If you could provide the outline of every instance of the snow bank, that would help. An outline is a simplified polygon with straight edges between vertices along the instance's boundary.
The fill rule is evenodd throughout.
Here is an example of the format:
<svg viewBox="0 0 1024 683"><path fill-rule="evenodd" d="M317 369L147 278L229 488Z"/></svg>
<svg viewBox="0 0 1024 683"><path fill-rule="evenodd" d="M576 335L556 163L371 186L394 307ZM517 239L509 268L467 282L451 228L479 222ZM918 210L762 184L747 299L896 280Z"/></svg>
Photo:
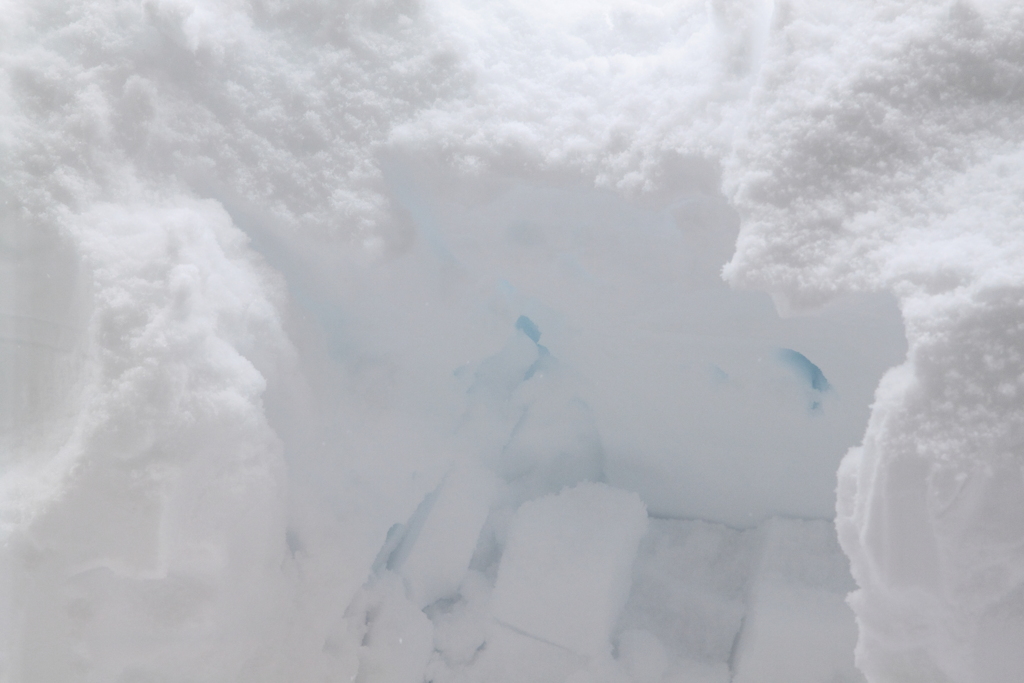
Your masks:
<svg viewBox="0 0 1024 683"><path fill-rule="evenodd" d="M744 223L727 276L733 283L768 289L793 308L809 307L841 291L888 288L900 297L909 343L908 361L882 381L863 447L851 451L841 468L837 525L860 589L852 599L861 632L857 662L871 680L1010 681L1024 674L1024 660L1003 638L1018 632L1024 560L1020 553L1024 502L1020 449L1022 441L1020 323L1022 315L1021 196L1007 189L1020 184L1022 127L1017 124L1024 70L1023 15L1016 5L997 3L851 5L834 16L824 16L809 6L793 13L781 32L753 102L749 126L728 173Z"/></svg>
<svg viewBox="0 0 1024 683"><path fill-rule="evenodd" d="M62 378L67 394L23 413L6 450L2 488L6 597L3 624L6 643L23 645L9 649L4 674L10 680L110 680L122 675L152 676L173 668L186 677L212 681L262 664L266 646L280 636L278 624L286 617L288 588L279 568L285 557L285 470L279 441L265 418L260 399L267 383L256 363L289 351L276 308L282 293L218 204L187 199L171 206L98 204L66 224L66 239L73 239L89 298L85 326L67 333L85 340L52 362L75 379ZM32 340L18 340L27 355L33 353Z"/></svg>

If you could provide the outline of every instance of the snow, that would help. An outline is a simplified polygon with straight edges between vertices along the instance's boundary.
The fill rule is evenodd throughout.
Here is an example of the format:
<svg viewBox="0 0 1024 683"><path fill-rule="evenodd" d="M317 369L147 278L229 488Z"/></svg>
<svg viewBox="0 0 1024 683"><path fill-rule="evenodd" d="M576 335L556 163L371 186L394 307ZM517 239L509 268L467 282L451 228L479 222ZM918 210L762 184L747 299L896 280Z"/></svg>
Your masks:
<svg viewBox="0 0 1024 683"><path fill-rule="evenodd" d="M0 681L604 681L935 681L1001 683L1024 678L1024 496L1022 152L1024 10L1006 0L812 2L808 0L604 0L597 2L323 0L0 0Z"/></svg>
<svg viewBox="0 0 1024 683"><path fill-rule="evenodd" d="M432 625L424 613L406 597L402 582L393 574L387 573L358 593L348 611L363 623L357 673L350 678L359 682L380 681L384 683L403 683L420 680L433 650Z"/></svg>
<svg viewBox="0 0 1024 683"><path fill-rule="evenodd" d="M609 652L611 631L628 596L631 570L637 547L647 528L647 512L639 497L598 483L585 483L564 490L558 494L529 501L520 506L513 519L497 576L491 607L495 619L504 625L581 655L593 657Z"/></svg>
<svg viewBox="0 0 1024 683"><path fill-rule="evenodd" d="M798 682L831 681L852 683L865 680L854 666L852 651L857 635L845 597L854 586L844 557L838 550L833 527L825 521L801 521L774 519L763 527L762 549L755 580L750 584L747 611L737 645L733 681L740 683L756 681Z"/></svg>
<svg viewBox="0 0 1024 683"><path fill-rule="evenodd" d="M413 538L411 534L412 524L408 527L407 535L389 559L389 566L393 565L405 580L408 595L421 609L441 599L457 595L459 586L467 572L481 532L488 515L495 485L494 476L480 466L464 465L455 467L447 474L438 491L430 497L429 510L425 510L426 517ZM407 542L412 546L407 552L403 547Z"/></svg>
<svg viewBox="0 0 1024 683"><path fill-rule="evenodd" d="M708 664L726 664L733 655L733 648L742 627L746 608L747 587L757 559L757 550L749 532L700 521L655 520L651 520L651 531L643 541L634 569L634 584L620 623L624 635L637 632L660 643L670 662L681 660Z"/></svg>
<svg viewBox="0 0 1024 683"><path fill-rule="evenodd" d="M811 15L788 24L769 78L755 101L746 140L737 146L732 182L744 226L726 276L733 282L770 289L794 308L811 306L838 291L887 288L899 296L909 344L908 360L883 378L862 447L851 451L840 472L837 527L859 587L852 600L860 630L857 661L870 680L1016 680L1024 670L1021 657L997 646L992 631L1018 628L1013 618L988 627L993 614L1011 614L1019 602L1022 533L1020 357L1020 195L1005 191L1019 177L1021 128L1014 123L1022 74L1020 9L1003 3L913 4L898 12L865 6L842 21Z"/></svg>
<svg viewBox="0 0 1024 683"><path fill-rule="evenodd" d="M652 520L649 534L641 544L634 570L631 594L617 626L618 658L637 680L644 676L632 670L647 666L635 661L643 653L645 663L651 658L663 672L659 680L756 681L863 681L854 666L853 648L857 638L856 627L845 597L854 585L829 521L774 518L753 529L739 530L702 521Z"/></svg>

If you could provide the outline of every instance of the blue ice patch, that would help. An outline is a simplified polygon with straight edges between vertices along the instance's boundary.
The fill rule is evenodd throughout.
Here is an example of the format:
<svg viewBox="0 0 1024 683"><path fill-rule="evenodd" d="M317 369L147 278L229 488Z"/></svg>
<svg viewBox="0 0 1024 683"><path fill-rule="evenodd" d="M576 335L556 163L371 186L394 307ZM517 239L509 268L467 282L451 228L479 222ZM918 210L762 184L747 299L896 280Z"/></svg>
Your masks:
<svg viewBox="0 0 1024 683"><path fill-rule="evenodd" d="M792 349L784 348L779 350L778 354L781 361L795 370L808 381L812 389L816 391L823 392L829 391L831 387L820 368L812 362L804 355Z"/></svg>
<svg viewBox="0 0 1024 683"><path fill-rule="evenodd" d="M515 328L525 333L530 339L539 344L539 340L541 335L540 331L536 324L528 317L524 315L522 315L516 320Z"/></svg>
<svg viewBox="0 0 1024 683"><path fill-rule="evenodd" d="M720 384L727 382L729 379L729 374L726 372L719 366L715 364L710 364L709 369L711 378L713 382Z"/></svg>

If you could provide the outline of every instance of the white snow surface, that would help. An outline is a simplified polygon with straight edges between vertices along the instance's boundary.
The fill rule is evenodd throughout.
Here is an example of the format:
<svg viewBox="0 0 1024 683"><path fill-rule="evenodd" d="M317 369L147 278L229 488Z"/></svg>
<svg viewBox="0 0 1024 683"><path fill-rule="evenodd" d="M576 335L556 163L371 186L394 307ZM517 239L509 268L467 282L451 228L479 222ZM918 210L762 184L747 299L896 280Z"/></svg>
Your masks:
<svg viewBox="0 0 1024 683"><path fill-rule="evenodd" d="M544 3L521 0L0 0L0 682L566 681L1013 682L1024 680L1024 158L1024 9L1009 0L611 0Z"/></svg>

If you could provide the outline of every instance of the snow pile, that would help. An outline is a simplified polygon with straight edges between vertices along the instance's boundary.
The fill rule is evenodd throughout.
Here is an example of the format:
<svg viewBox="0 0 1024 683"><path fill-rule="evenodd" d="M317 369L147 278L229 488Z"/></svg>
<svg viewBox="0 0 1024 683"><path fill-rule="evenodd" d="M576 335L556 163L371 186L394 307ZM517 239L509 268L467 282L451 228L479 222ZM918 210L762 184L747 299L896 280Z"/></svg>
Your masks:
<svg viewBox="0 0 1024 683"><path fill-rule="evenodd" d="M6 642L32 644L11 651L10 680L69 680L83 669L99 680L125 673L177 669L184 676L226 677L262 658L259 647L278 636L284 580L278 569L284 554L285 469L278 440L267 423L260 400L267 383L256 364L289 350L275 308L282 293L220 207L212 202L184 202L172 207L98 205L69 224L90 296L90 314L85 328L68 330L90 341L56 361L58 369L78 372L55 402L45 401L6 445L1 495L6 536L5 578L10 582L3 625ZM36 349L28 339L16 349L44 364L53 346ZM267 591L270 599L252 602L253 593ZM219 634L238 634L224 643Z"/></svg>
<svg viewBox="0 0 1024 683"><path fill-rule="evenodd" d="M841 291L889 289L899 295L909 342L908 361L883 379L863 447L850 452L840 473L838 528L860 589L852 600L861 630L857 661L871 680L1011 681L1024 676L1024 656L1010 643L1021 635L1024 582L1024 472L1020 461L1024 422L1021 399L1024 377L1020 333L1024 310L1024 268L1020 192L1024 127L1018 124L1024 80L1024 12L1009 2L967 4L904 3L894 7L855 3L826 17L809 6L794 13L783 27L753 102L749 129L737 149L730 176L745 225L726 275L735 283L767 289L794 308L810 306Z"/></svg>
<svg viewBox="0 0 1024 683"><path fill-rule="evenodd" d="M871 680L1011 681L1021 677L1024 602L1021 331L1024 306L1019 101L1024 91L1024 13L1009 2L686 0L581 2L183 0L0 2L0 681L482 681L859 680L849 661L854 629L841 596L853 587L829 530L839 470L838 529L857 583L858 665Z"/></svg>

